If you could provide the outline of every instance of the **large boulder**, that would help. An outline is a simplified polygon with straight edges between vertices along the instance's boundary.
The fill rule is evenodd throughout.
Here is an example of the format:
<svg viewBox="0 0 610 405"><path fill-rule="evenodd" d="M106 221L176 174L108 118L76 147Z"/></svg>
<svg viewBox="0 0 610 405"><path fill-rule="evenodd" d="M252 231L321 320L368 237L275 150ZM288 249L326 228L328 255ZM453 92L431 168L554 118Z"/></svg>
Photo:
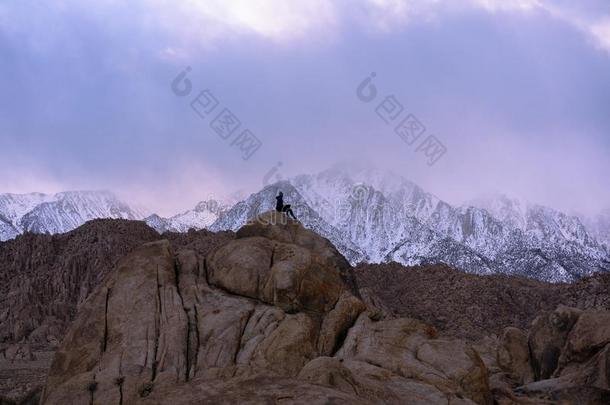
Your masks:
<svg viewBox="0 0 610 405"><path fill-rule="evenodd" d="M345 285L355 296L359 297L359 292L355 276L353 270L346 259L342 256L329 240L304 227L297 221L290 219L286 214L272 211L257 215L248 221L249 222L237 231L236 238L248 238L254 236L260 236L276 242L291 244L305 249L317 257L318 261L323 263L325 267L332 268L338 272Z"/></svg>
<svg viewBox="0 0 610 405"><path fill-rule="evenodd" d="M361 404L388 403L489 404L491 400L486 368L474 350L463 341L438 339L434 327L413 319L381 319L378 308L370 308L360 299L349 265L327 240L284 218L278 223L271 222L272 213L240 229L236 238L203 257L190 250L175 251L167 240L144 245L123 259L84 304L56 353L42 398L42 404L117 403L139 404L252 403Z"/></svg>
<svg viewBox="0 0 610 405"><path fill-rule="evenodd" d="M564 345L555 375L571 386L584 386L607 391L610 398L610 311L586 311L580 315L571 330Z"/></svg>
<svg viewBox="0 0 610 405"><path fill-rule="evenodd" d="M590 358L600 349L610 344L610 312L606 311L588 311L581 314L570 331L561 358L559 359L560 367L575 361L581 362Z"/></svg>
<svg viewBox="0 0 610 405"><path fill-rule="evenodd" d="M534 375L532 367L530 363L530 357L527 334L519 328L510 327L505 329L500 340L500 344L497 353L497 363L508 375L520 385L534 381Z"/></svg>
<svg viewBox="0 0 610 405"><path fill-rule="evenodd" d="M461 398L466 398L477 403L483 404L492 402L489 386L487 369L475 350L463 341L455 340L442 340L436 338L436 329L420 321L406 318L375 322L363 313L359 318L355 326L351 328L342 347L337 353L337 357L352 365L362 363L376 366L392 373L395 378L402 378L412 383L417 383L417 390L424 384L428 392L432 387L438 396L455 401Z"/></svg>
<svg viewBox="0 0 610 405"><path fill-rule="evenodd" d="M610 311L582 311L574 308L559 306L556 310L539 316L533 323L530 331L528 343L529 351L529 361L533 368L535 380L517 388L517 392L568 403L606 404L610 402ZM517 345L512 347L511 358L522 358L522 348Z"/></svg>
<svg viewBox="0 0 610 405"><path fill-rule="evenodd" d="M43 401L50 403L85 403L94 398L97 403L119 403L120 398L130 404L150 382L162 380L185 381L187 357L183 346L187 339L187 319L177 286L175 264L168 240L146 244L122 260L115 270L94 294L86 301L68 332L54 358L43 395Z"/></svg>
<svg viewBox="0 0 610 405"><path fill-rule="evenodd" d="M346 287L336 269L329 266L326 260L312 251L291 243L283 243L256 236L232 241L214 252L207 262L209 284L223 289L230 293L256 299L281 308L288 313L295 313L302 310L307 310L318 313L325 313L334 307Z"/></svg>
<svg viewBox="0 0 610 405"><path fill-rule="evenodd" d="M532 323L529 334L528 340L531 353L531 364L534 372L534 376L536 380L546 379L551 377L557 368L562 349L565 343L571 329L582 312L576 309L563 306L559 306L555 311L538 316Z"/></svg>

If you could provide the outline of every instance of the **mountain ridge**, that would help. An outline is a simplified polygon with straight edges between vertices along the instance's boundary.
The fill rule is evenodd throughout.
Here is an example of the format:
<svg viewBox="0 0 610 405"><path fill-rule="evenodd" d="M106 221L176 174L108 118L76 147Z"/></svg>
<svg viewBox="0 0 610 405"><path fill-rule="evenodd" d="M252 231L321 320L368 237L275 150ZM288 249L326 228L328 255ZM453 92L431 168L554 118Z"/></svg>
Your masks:
<svg viewBox="0 0 610 405"><path fill-rule="evenodd" d="M362 167L350 169L338 165L314 174L302 174L267 186L236 203L212 199L201 201L194 208L168 218L154 214L147 216L117 199L110 192L83 192L61 193L51 196L38 193L27 195L0 194L0 239L9 239L24 231L56 233L65 232L95 217L107 217L143 220L159 233L207 229L214 231L228 230L235 231L251 217L275 207L275 193L283 189L286 202L291 204L304 225L331 240L353 265L359 262L378 263L398 262L405 265L443 263L476 274L496 273L518 275L554 282L568 282L596 272L610 270L610 249L605 241L604 217L594 224L552 208L500 195L481 197L461 206L451 205L412 182L394 173Z"/></svg>
<svg viewBox="0 0 610 405"><path fill-rule="evenodd" d="M556 282L572 281L595 272L610 270L610 256L606 248L591 236L577 217L569 216L551 208L533 204L522 210L512 207L512 218L507 218L496 211L472 206L455 207L425 191L415 184L395 175L385 176L378 171L361 171L353 175L342 169L332 168L313 175L300 175L276 184L277 191L289 184L297 190L300 197L294 200L286 198L288 202L294 203L296 210L315 211L334 231L318 231L335 243L350 243L357 247L365 261L376 263L395 261L407 265L443 263L479 274L495 273L520 275ZM231 230L242 224L244 210L255 215L257 208L268 209L273 201L273 197L262 191L251 195L249 208L241 207L242 215L230 209L224 218L212 225L211 230L228 229L222 224L231 223ZM356 258L339 248L353 264L358 263ZM266 206L260 203L262 193L266 199ZM308 225L307 215L304 222Z"/></svg>
<svg viewBox="0 0 610 405"><path fill-rule="evenodd" d="M120 200L114 193L106 190L82 190L80 191L66 191L53 194L34 193L18 194L8 193L0 194L0 241L11 239L24 232L45 233L55 234L68 232L90 220L105 218L139 220L147 216L145 210Z"/></svg>

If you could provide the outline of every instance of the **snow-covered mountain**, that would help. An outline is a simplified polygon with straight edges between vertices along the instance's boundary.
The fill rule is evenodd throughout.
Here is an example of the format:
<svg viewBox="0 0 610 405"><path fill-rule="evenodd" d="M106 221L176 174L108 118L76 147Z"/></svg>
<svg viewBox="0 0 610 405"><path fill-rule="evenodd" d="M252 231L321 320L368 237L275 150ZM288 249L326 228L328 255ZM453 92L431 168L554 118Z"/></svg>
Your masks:
<svg viewBox="0 0 610 405"><path fill-rule="evenodd" d="M286 201L296 206L297 214L305 226L312 228L333 242L352 263L362 260L373 262L395 261L408 265L441 262L479 274L499 273L520 275L551 281L570 281L597 271L610 270L610 256L606 248L592 236L578 219L547 207L525 203L502 196L482 199L471 205L454 207L399 176L375 170L334 167L314 175L302 175L266 188L238 204L221 217L211 226L212 230L238 229L249 217L273 208L275 192L282 189Z"/></svg>
<svg viewBox="0 0 610 405"><path fill-rule="evenodd" d="M236 230L257 214L273 209L277 192L281 190L303 224L331 241L353 264L363 261L376 263L394 261L409 265L441 262L477 274L499 273L525 276L554 282L571 281L598 271L610 271L610 212L595 218L580 219L550 208L499 195L480 198L462 206L453 206L400 176L372 169L336 166L316 174L302 175L270 185L238 202L212 200L202 201L195 208L169 218L146 214L122 202L109 192L72 192L47 195L34 193L24 195L0 194L0 240L6 240L26 231L55 233L68 231L93 218L110 218L145 219L149 225L161 233L166 231L185 232L191 229Z"/></svg>
<svg viewBox="0 0 610 405"><path fill-rule="evenodd" d="M0 216L0 241L16 238L15 237L21 233L19 231L9 220L2 216Z"/></svg>
<svg viewBox="0 0 610 405"><path fill-rule="evenodd" d="M590 274L596 271L610 269L610 253L604 245L583 223L577 216L570 216L551 208L514 199L500 195L480 199L472 203L489 212L493 216L502 222L510 232L510 242L502 253L499 264L509 272L528 275L534 271L538 274L556 275L561 279L567 280ZM528 257L528 261L521 258Z"/></svg>
<svg viewBox="0 0 610 405"><path fill-rule="evenodd" d="M20 222L21 218L40 204L44 202L49 202L54 200L54 196L40 193L14 194L7 193L5 194L0 194L0 216L7 222L11 224L19 232L23 231Z"/></svg>
<svg viewBox="0 0 610 405"><path fill-rule="evenodd" d="M24 232L47 233L62 233L73 229L92 219L101 218L119 218L137 220L142 219L147 215L144 210L130 205L120 200L113 193L106 191L70 191L50 195L38 193L22 194L0 194L0 240L11 239Z"/></svg>
<svg viewBox="0 0 610 405"><path fill-rule="evenodd" d="M222 215L230 208L226 203L211 199L198 203L195 208L168 218L164 218L154 214L145 219L146 223L158 232L163 233L167 231L176 232L186 232L190 229L201 230L209 227Z"/></svg>
<svg viewBox="0 0 610 405"><path fill-rule="evenodd" d="M607 251L610 252L610 209L607 209L594 216L589 216L579 215L579 217L585 226L592 236L598 240L602 244L603 244Z"/></svg>

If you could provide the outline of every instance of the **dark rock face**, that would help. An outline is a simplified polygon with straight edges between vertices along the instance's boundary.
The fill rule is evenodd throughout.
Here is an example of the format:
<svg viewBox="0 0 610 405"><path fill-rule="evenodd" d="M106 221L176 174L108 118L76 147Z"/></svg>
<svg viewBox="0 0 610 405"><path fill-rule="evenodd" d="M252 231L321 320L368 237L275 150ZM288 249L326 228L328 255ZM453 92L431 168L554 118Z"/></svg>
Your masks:
<svg viewBox="0 0 610 405"><path fill-rule="evenodd" d="M496 358L498 365L503 371L507 373L507 377L510 378L520 385L534 381L534 372L532 364L532 359L530 359L530 350L527 333L518 328L508 327L504 331L498 342L497 353Z"/></svg>
<svg viewBox="0 0 610 405"><path fill-rule="evenodd" d="M529 357L531 370L521 369L520 373L533 371L535 380L517 388L517 392L533 396L541 396L551 400L568 401L578 398L578 403L608 403L610 399L610 334L610 311L584 311L560 305L556 310L542 314L534 320L528 335Z"/></svg>
<svg viewBox="0 0 610 405"><path fill-rule="evenodd" d="M442 265L428 266L406 267L396 263L378 265L372 264L361 264L354 269L360 287L370 289L384 307L397 315L413 317L431 322L445 335L475 340L492 334L501 335L504 328L511 326L524 329L543 311L552 311L560 305L565 305L583 309L610 310L610 273L601 273L572 284L552 284L524 278L497 275L479 276L465 273Z"/></svg>
<svg viewBox="0 0 610 405"><path fill-rule="evenodd" d="M533 322L531 326L528 342L530 353L530 360L534 374L535 380L547 379L552 376L557 367L562 348L565 344L569 333L577 319L579 318L582 312L571 308L560 306L559 308L545 316L538 316Z"/></svg>

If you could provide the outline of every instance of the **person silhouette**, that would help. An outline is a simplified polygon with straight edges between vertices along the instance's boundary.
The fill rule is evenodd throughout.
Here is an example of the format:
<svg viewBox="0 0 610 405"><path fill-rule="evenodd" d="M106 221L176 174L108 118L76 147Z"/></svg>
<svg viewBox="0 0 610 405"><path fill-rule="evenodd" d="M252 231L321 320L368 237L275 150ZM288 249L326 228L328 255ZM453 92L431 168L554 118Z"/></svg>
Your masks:
<svg viewBox="0 0 610 405"><path fill-rule="evenodd" d="M283 197L283 193L280 191L278 195L279 196L274 197L276 198L276 211L281 212L287 213L289 215L295 220L297 220L292 209L290 204L284 205Z"/></svg>

